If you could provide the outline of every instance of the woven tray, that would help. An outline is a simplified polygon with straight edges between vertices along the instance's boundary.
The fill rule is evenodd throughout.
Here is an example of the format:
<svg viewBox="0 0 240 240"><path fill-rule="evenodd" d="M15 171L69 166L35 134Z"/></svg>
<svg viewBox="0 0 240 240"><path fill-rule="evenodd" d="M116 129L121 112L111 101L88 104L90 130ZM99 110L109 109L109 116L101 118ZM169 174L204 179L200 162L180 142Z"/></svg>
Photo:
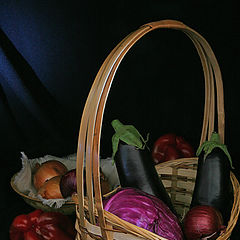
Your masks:
<svg viewBox="0 0 240 240"><path fill-rule="evenodd" d="M131 33L118 44L107 57L100 69L94 81L86 102L81 121L77 154L77 174L76 223L77 235L75 239L166 239L146 230L129 223L106 211L103 208L100 185L99 158L101 129L105 105L115 73L121 61L130 48L142 37L146 34L156 29L166 28L179 30L186 34L192 41L198 52L203 68L205 83L205 100L203 122L200 141L200 145L209 138L214 129L215 115L217 116L217 128L222 142L224 142L224 104L222 79L220 69L214 54L211 48L207 42L202 36L192 29L180 22L172 20L162 20L164 21L153 22L142 26L138 29ZM162 178L166 188L169 192L173 203L177 210L183 216L188 209L190 203L195 180L197 164L197 158L189 158L170 161L164 164L160 164L156 166L157 171ZM240 200L239 184L233 173L230 173L234 191L234 202L230 220L225 233L221 235L218 239L228 239L236 223L239 213ZM83 165L84 157L86 157L86 170L87 198L84 197L83 182ZM215 100L217 108L215 110Z"/></svg>

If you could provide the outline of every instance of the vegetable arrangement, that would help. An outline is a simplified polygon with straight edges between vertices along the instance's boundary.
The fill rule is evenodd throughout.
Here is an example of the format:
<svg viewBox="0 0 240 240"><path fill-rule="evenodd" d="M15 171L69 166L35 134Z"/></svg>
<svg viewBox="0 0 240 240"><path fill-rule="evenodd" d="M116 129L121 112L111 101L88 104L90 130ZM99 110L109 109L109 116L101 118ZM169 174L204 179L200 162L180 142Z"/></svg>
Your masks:
<svg viewBox="0 0 240 240"><path fill-rule="evenodd" d="M104 208L127 221L156 233L168 239L177 239L177 237L164 236L162 232L157 231L157 225L165 225L163 219L156 220L152 215L153 219L145 217L143 225L141 216L150 216L150 214L145 212L145 197L157 199L167 206L171 213L176 217L176 213L170 199L155 169L154 165L161 162L182 158L187 158L196 156L192 146L181 137L174 134L166 134L160 137L155 143L152 150L152 156L149 157L149 149L146 144L147 142L132 125L123 125L118 119L111 122L115 132L112 139L113 149L113 155L119 176L121 187L121 191L116 192L111 198L104 202ZM214 132L210 141L206 141L199 148L196 153L199 157L196 180L190 208L183 220L182 225L184 236L187 240L210 239L217 239L220 234L225 231L228 220L229 220L233 203L233 191L230 179L230 171L232 167L231 157L225 145L220 144L219 135ZM168 214L162 204L160 214ZM151 223L155 221L156 225L152 228ZM155 213L159 211L154 208ZM149 205L147 209L152 209ZM179 233L179 229L174 229ZM153 157L154 161L149 158Z"/></svg>
<svg viewBox="0 0 240 240"><path fill-rule="evenodd" d="M73 223L69 217L60 213L54 212L45 212L39 209L27 214L22 214L16 217L13 221L10 227L10 240L69 240L74 240L76 233Z"/></svg>
<svg viewBox="0 0 240 240"><path fill-rule="evenodd" d="M112 140L113 159L116 166L121 187L109 196L103 199L103 208L128 222L157 234L169 240L215 240L226 230L226 226L229 220L233 203L233 191L230 179L230 172L233 167L231 157L225 145L220 143L219 135L213 132L210 141L205 141L197 150L198 161L197 174L190 207L181 224L170 198L155 168L155 164L184 157L189 158L195 155L192 146L181 137L174 134L166 134L157 139L151 152L147 145L148 135L146 141L134 126L122 124L119 120L112 120L112 126L115 131ZM54 239L63 240L74 239L76 233L73 224L68 217L59 213L36 210L28 214L19 215L14 219L10 228L10 240L50 240ZM33 182L40 195L45 198L66 198L77 192L76 169L68 170L65 165L60 162L51 160L38 166L33 177ZM101 187L104 194L110 191L109 185L101 171Z"/></svg>

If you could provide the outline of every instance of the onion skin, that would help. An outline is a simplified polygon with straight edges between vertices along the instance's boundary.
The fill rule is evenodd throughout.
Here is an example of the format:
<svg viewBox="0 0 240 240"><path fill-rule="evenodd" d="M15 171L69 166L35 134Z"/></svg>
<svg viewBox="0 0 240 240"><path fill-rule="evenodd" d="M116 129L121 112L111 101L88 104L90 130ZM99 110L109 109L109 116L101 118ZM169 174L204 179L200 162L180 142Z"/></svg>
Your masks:
<svg viewBox="0 0 240 240"><path fill-rule="evenodd" d="M76 169L71 169L73 170L70 170L61 177L60 184L60 190L63 197L64 198L70 197L74 194L77 193L77 186L76 173ZM110 192L110 188L109 184L107 180L102 172L100 172L100 177L101 191L103 195L109 192ZM85 177L86 173L85 168L83 172L84 188L84 193L86 193L86 184Z"/></svg>
<svg viewBox="0 0 240 240"><path fill-rule="evenodd" d="M43 198L48 199L59 199L63 198L63 197L60 190L60 184L61 176L56 176L52 178L44 183L40 189L39 188L38 194L40 194Z"/></svg>
<svg viewBox="0 0 240 240"><path fill-rule="evenodd" d="M196 206L189 210L186 215L183 222L184 232L185 236L187 240L198 240L209 236L208 240L212 239L211 240L217 239L220 234L221 231L225 228L223 225L223 220L220 211L213 207L211 206L204 205L200 206Z"/></svg>
<svg viewBox="0 0 240 240"><path fill-rule="evenodd" d="M73 170L70 170L61 177L60 184L60 190L63 197L66 198L77 192L76 172L76 169L71 169Z"/></svg>
<svg viewBox="0 0 240 240"><path fill-rule="evenodd" d="M55 160L50 160L46 162L45 162L39 166L35 173L33 177L33 183L37 191L38 191L43 184L47 181L56 176L59 176L64 174L68 171L67 167L64 164L59 161Z"/></svg>

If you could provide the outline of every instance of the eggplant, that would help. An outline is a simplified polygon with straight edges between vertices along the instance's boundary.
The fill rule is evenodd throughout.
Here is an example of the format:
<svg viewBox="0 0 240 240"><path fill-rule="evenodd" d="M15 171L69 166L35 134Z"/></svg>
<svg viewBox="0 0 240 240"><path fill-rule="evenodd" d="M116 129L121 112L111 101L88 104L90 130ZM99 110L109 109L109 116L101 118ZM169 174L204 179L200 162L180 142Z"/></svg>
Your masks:
<svg viewBox="0 0 240 240"><path fill-rule="evenodd" d="M138 189L157 197L163 201L175 215L177 215L176 211L173 206L170 198L156 170L149 150L146 146L146 142L138 132L132 125L124 125L119 122L119 120L114 120L112 124L116 132L112 139L113 145L113 158L115 161L121 187L130 187ZM135 135L132 133L137 133Z"/></svg>
<svg viewBox="0 0 240 240"><path fill-rule="evenodd" d="M230 177L230 172L233 167L231 157L227 149L226 145L221 144L219 136L216 132L213 132L210 141L206 141L200 147L197 152L197 156L199 156L198 163L196 179L191 203L190 208L199 205L204 205L213 206L221 212L223 218L224 224L228 224L227 223L230 217L233 203L233 190Z"/></svg>

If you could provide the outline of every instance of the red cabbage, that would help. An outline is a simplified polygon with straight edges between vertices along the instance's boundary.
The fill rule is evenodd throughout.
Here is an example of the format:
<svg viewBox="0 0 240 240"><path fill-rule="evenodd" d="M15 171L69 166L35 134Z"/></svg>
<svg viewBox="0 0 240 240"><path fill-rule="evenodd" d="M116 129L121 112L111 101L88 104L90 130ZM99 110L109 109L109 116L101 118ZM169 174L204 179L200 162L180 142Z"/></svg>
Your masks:
<svg viewBox="0 0 240 240"><path fill-rule="evenodd" d="M163 201L152 195L146 193L140 190L132 188L121 188L115 193L111 196L103 200L104 209L110 212L124 220L135 225L157 234L169 240L183 240L183 234L179 222L177 218Z"/></svg>

